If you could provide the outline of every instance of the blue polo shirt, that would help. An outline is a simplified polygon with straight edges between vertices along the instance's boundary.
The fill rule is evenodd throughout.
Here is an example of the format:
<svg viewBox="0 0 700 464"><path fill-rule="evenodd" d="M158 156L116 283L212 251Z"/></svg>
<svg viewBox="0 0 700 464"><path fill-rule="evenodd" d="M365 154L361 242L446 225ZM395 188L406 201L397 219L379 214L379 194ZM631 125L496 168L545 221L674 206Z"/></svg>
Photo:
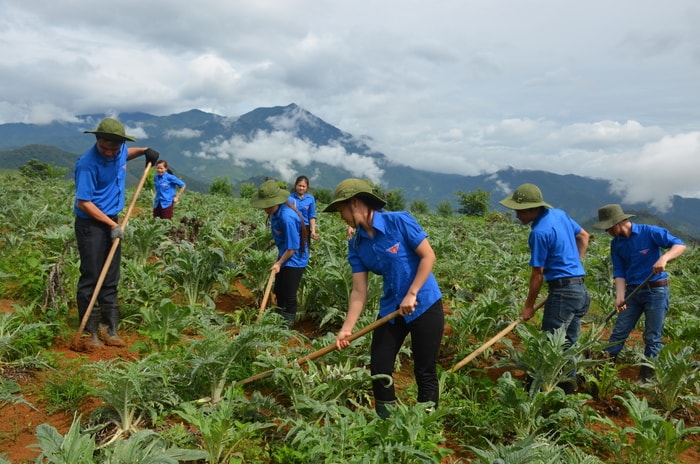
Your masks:
<svg viewBox="0 0 700 464"><path fill-rule="evenodd" d="M375 211L372 222L375 238L370 238L363 228L358 228L356 233L348 243L348 259L353 273L372 272L383 277L383 294L380 300L380 316L385 316L398 309L416 275L420 259L415 250L428 235L408 212L381 212ZM441 293L434 275L432 273L418 292L416 309L411 315L403 316L406 322L410 322L421 315L442 297Z"/></svg>
<svg viewBox="0 0 700 464"><path fill-rule="evenodd" d="M161 208L166 208L173 204L173 200L176 194L176 187L183 188L186 184L174 175L164 171L163 175L155 174L154 179L155 191L156 193L153 206L156 209L160 203Z"/></svg>
<svg viewBox="0 0 700 464"><path fill-rule="evenodd" d="M664 228L652 225L631 223L631 233L629 239L619 234L611 240L611 258L613 266L613 278L625 278L627 284L641 284L653 270L653 265L663 253L662 249L668 249L675 245L684 245L684 242L671 234ZM652 277L651 282L658 280L668 278L666 271Z"/></svg>
<svg viewBox="0 0 700 464"><path fill-rule="evenodd" d="M86 214L79 210L77 206L78 200L89 201L93 203L107 216L117 216L124 207L126 178L126 168L128 152L126 144L122 144L120 151L112 158L107 158L100 154L95 144L77 160L74 172L74 179L76 187L76 198L74 204L74 213L80 218L90 218Z"/></svg>
<svg viewBox="0 0 700 464"><path fill-rule="evenodd" d="M533 221L528 241L531 252L529 266L534 267L544 267L544 280L546 281L562 278L584 276L585 272L581 262L576 242L576 237L583 229L561 209L545 208L542 214Z"/></svg>
<svg viewBox="0 0 700 464"><path fill-rule="evenodd" d="M304 224L308 226L311 218L317 219L316 210L316 206L315 197L307 192L302 199L297 192L293 192L289 197L290 204L293 204L302 215L304 219Z"/></svg>
<svg viewBox="0 0 700 464"><path fill-rule="evenodd" d="M278 258L282 256L286 250L296 250L293 256L284 263L282 267L290 267L299 268L306 267L308 263L309 253L308 246L301 250L301 220L296 211L285 204L281 204L275 213L270 216L271 231L273 239L278 249Z"/></svg>

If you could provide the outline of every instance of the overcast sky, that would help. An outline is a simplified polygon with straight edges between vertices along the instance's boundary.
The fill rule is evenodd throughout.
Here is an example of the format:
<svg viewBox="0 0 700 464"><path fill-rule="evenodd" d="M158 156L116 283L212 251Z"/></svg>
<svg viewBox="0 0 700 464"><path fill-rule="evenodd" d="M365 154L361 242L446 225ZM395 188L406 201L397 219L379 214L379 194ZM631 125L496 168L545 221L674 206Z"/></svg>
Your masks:
<svg viewBox="0 0 700 464"><path fill-rule="evenodd" d="M696 0L423 0L199 0L191 3L172 0L125 0L105 3L83 0L0 0L0 123L19 122L40 123L75 118L76 114L142 111L162 116L195 108L233 118L259 107L298 105L344 131L368 139L369 145L393 160L419 169L468 175L493 172L508 166L609 179L628 201L650 201L662 208L673 194L700 197L700 3ZM261 141L269 151L289 140L279 137ZM325 151L311 148L305 157L323 156Z"/></svg>

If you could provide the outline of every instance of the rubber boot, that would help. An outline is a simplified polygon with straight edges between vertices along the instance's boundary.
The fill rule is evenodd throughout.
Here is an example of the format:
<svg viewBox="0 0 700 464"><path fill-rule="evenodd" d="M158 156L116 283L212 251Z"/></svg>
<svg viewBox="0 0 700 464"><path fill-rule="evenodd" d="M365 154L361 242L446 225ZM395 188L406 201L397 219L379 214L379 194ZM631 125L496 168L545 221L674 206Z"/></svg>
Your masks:
<svg viewBox="0 0 700 464"><path fill-rule="evenodd" d="M561 382L556 385L563 390L566 395L570 395L574 393L575 389L575 384L571 382L567 381L565 382Z"/></svg>
<svg viewBox="0 0 700 464"><path fill-rule="evenodd" d="M391 415L389 408L396 406L396 401L387 401L375 400L375 411L380 418L384 420L388 419Z"/></svg>
<svg viewBox="0 0 700 464"><path fill-rule="evenodd" d="M640 368L638 377L638 381L641 383L646 383L654 377L654 370L651 366L642 365Z"/></svg>
<svg viewBox="0 0 700 464"><path fill-rule="evenodd" d="M288 312L284 310L280 310L279 313L282 316L286 323L288 328L291 328L295 320L295 313Z"/></svg>
<svg viewBox="0 0 700 464"><path fill-rule="evenodd" d="M104 344L100 339L98 335L99 325L101 317L100 308L98 307L94 307L90 314L84 328L86 333L89 333L90 337L86 344L97 346L103 346ZM82 323L82 319L84 315L84 311L80 316L80 319L79 323Z"/></svg>
<svg viewBox="0 0 700 464"><path fill-rule="evenodd" d="M102 315L107 324L107 333L103 343L109 346L115 346L120 347L125 346L125 342L118 336L118 327L120 318L119 307L118 305L106 305L102 307Z"/></svg>

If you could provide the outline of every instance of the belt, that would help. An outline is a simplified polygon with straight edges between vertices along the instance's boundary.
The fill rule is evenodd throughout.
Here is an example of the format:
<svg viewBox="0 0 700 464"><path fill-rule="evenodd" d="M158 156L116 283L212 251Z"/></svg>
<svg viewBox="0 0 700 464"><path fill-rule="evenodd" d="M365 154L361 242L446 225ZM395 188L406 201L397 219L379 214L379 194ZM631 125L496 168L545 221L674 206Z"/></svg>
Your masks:
<svg viewBox="0 0 700 464"><path fill-rule="evenodd" d="M576 284L584 284L584 277L572 277L570 278L566 278L554 279L546 282L550 288L561 288Z"/></svg>
<svg viewBox="0 0 700 464"><path fill-rule="evenodd" d="M662 287L668 286L668 279L660 279L655 281L649 282L643 286L651 288ZM634 288L639 286L639 284L629 284L625 287L632 288Z"/></svg>

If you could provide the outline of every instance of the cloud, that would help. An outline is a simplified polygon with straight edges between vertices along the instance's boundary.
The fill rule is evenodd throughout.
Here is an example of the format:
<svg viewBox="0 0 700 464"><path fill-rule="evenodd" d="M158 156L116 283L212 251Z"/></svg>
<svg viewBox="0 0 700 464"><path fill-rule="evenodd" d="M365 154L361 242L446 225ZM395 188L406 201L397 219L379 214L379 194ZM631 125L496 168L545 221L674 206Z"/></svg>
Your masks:
<svg viewBox="0 0 700 464"><path fill-rule="evenodd" d="M249 161L261 162L269 169L279 173L279 179L290 182L294 180L300 168L306 167L312 162L321 162L348 170L352 176L365 177L380 183L384 171L378 166L373 158L354 153L349 153L339 144L318 146L310 142L297 138L291 133L284 131L257 131L251 139L235 136L227 140L215 139L201 144L201 151L190 155L206 159L221 159L230 161L237 164L244 164Z"/></svg>
<svg viewBox="0 0 700 464"><path fill-rule="evenodd" d="M184 128L177 130L173 129L169 130L164 134L166 138L179 138L186 139L197 138L202 135L202 131L188 128Z"/></svg>
<svg viewBox="0 0 700 464"><path fill-rule="evenodd" d="M74 120L80 114L142 111L161 116L196 109L234 118L259 107L280 106L293 102L386 155L388 161L426 170L470 175L493 172L508 166L609 179L632 198L644 198L665 205L670 194L698 195L700 188L685 172L664 174L656 149L675 150L669 159L695 166L688 158L698 121L700 64L700 8L695 0L644 3L628 0L571 3L557 0L486 2L423 2L407 0L399 6L388 0L341 2L250 0L185 2L124 0L116 10L96 9L88 0L57 1L37 0L30 2L4 2L0 23L0 123ZM234 162L247 163L264 146L282 155L282 163L269 162L285 175L304 160L321 154L342 165L340 147L321 148L304 141L290 147L298 156L286 153L282 134L259 134L250 145L241 140L209 141L211 148L190 156L231 158L234 147L243 154ZM347 152L347 164L381 178L381 171L372 160ZM293 127L293 120L279 120L276 128ZM628 181L630 169L644 186ZM637 171L636 165L653 171Z"/></svg>

